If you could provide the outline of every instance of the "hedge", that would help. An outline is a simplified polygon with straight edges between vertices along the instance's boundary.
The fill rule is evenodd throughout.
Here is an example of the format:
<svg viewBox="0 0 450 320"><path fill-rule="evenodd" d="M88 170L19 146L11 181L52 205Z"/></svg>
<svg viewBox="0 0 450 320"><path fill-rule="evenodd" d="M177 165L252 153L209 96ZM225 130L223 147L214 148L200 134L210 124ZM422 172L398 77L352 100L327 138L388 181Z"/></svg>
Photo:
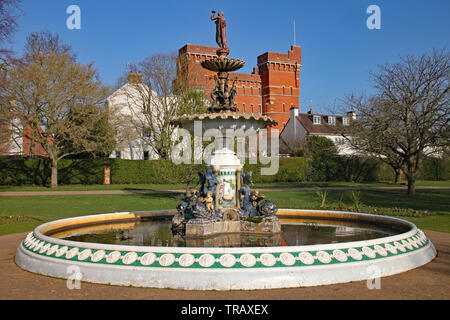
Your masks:
<svg viewBox="0 0 450 320"><path fill-rule="evenodd" d="M58 184L102 184L104 179L104 165L111 165L111 184L168 184L185 183L189 180L195 183L198 178L197 172L205 172L205 165L176 165L168 160L129 160L103 158L99 159L61 159L58 164ZM303 157L279 158L279 169L277 174L267 176L261 175L261 167L266 167L270 165L252 164L245 163L244 172L253 171L252 179L254 183L289 182L316 181L347 181L360 182L393 181L395 176L391 167L376 159L353 157L326 156L320 155L308 160ZM50 162L45 159L12 159L5 157L0 159L0 185L50 185ZM427 159L418 175L418 179L427 180L446 180L450 179L449 169L450 161L446 159Z"/></svg>
<svg viewBox="0 0 450 320"><path fill-rule="evenodd" d="M441 181L450 180L450 158L429 158L424 160L420 172L419 170L418 179L421 180L428 180Z"/></svg>
<svg viewBox="0 0 450 320"><path fill-rule="evenodd" d="M0 161L0 185L49 185L51 174L51 162L47 159L17 159L11 160L3 158ZM104 173L103 168L105 164L110 164L112 159L63 159L58 162L58 181L62 184L102 184L104 179Z"/></svg>

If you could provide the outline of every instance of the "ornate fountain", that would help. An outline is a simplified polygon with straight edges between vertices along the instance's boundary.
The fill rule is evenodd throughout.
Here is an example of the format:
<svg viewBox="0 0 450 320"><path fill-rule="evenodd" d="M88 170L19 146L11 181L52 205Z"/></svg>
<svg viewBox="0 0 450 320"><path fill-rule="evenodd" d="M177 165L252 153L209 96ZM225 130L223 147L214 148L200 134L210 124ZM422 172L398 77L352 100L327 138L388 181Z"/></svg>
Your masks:
<svg viewBox="0 0 450 320"><path fill-rule="evenodd" d="M226 24L222 11L216 16L213 10L211 18L216 24L216 41L219 46L216 58L201 62L203 68L218 73L215 77L215 87L211 94L211 104L206 114L185 115L174 119L172 123L194 134L194 121L202 121L202 130L214 128L219 129L224 137L222 147L215 151L209 163L206 174L200 173L199 189L188 193L177 207L178 212L173 219L172 230L177 233L190 237L200 237L232 232L271 233L281 233L281 226L276 216L277 209L271 200L262 200L266 197L255 190L251 190L249 186L251 182L251 172L246 174L242 173L243 165L230 146L233 142L234 136L229 137L228 130L239 130L256 133L260 130L278 123L269 117L258 114L239 113L234 101L236 94L235 80L230 84L229 73L238 70L244 66L244 61L228 57L230 50L227 44L225 29Z"/></svg>
<svg viewBox="0 0 450 320"><path fill-rule="evenodd" d="M251 173L243 174L241 162L229 146L230 139L225 139L224 145L217 149L208 164L207 172L199 174L198 190L189 191L176 210L153 210L141 212L120 212L68 218L49 222L39 226L29 233L17 248L15 259L17 265L27 271L58 278L72 279L71 268L79 268L77 275L82 281L112 285L195 290L252 290L324 285L373 279L373 269L378 272L377 277L390 276L422 266L435 258L436 251L431 241L414 224L397 218L350 212L296 209L279 209L257 192L250 189ZM225 35L225 21L221 12L216 18L213 11L211 18L217 23L216 39L219 46L218 57L202 64L207 69L217 72L216 87L211 96L213 102L208 113L181 116L174 123L193 132L195 121L202 120L204 130L214 127L224 133L230 129L262 129L275 123L271 118L256 114L247 114L236 112L234 84L229 88L229 73L242 67L244 63L240 60L227 58L229 51ZM311 222L316 224L313 229L308 229ZM221 233L220 237L205 237ZM174 237L185 237L183 242ZM223 241L214 241L222 237Z"/></svg>

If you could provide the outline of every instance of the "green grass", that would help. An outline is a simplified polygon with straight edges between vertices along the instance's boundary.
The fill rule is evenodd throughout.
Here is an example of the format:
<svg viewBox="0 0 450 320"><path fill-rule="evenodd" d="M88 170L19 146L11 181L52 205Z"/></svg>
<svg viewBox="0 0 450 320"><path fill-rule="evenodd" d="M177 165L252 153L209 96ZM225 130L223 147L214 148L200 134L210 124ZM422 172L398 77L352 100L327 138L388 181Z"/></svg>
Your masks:
<svg viewBox="0 0 450 320"><path fill-rule="evenodd" d="M11 224L0 224L0 235L9 233L30 231L35 227L45 222L70 217L103 213L107 213L129 211L140 211L166 209L174 209L179 201L181 195L171 194L155 194L149 195L133 194L131 195L103 195L69 196L38 196L16 197L0 197L0 214L8 216L13 215L22 215L29 216L41 220L36 222L31 222Z"/></svg>
<svg viewBox="0 0 450 320"><path fill-rule="evenodd" d="M421 190L417 191L417 195L413 197L408 195L402 190L360 190L360 200L363 205L386 209L397 207L398 208L428 211L428 216L419 218L413 217L398 217L412 222L422 229L426 229L446 232L450 232L450 189L434 189L430 190ZM267 198L273 200L279 208L294 208L317 209L321 206L321 200L314 191L291 191L275 192L265 192ZM348 190L343 191L335 190L329 190L327 196L327 204L334 204L341 200L345 205L349 207L353 205L352 192Z"/></svg>
<svg viewBox="0 0 450 320"><path fill-rule="evenodd" d="M10 192L33 191L88 191L111 190L185 190L187 185L179 184L120 184L118 185L60 185L57 189L52 189L48 187L42 186L0 186L0 192Z"/></svg>
<svg viewBox="0 0 450 320"><path fill-rule="evenodd" d="M14 216L11 220L0 224L0 235L14 233L30 231L37 226L48 221L70 217L94 214L128 211L139 211L165 209L174 209L183 195L177 194L128 194L123 195L41 196L11 197L0 197L0 217ZM428 190L418 190L417 196L413 197L407 195L404 190L360 190L361 201L364 205L382 208L411 208L415 210L428 210L430 215L422 218L408 217L400 217L416 224L419 228L439 231L450 232L450 189L430 189ZM267 199L273 200L279 208L294 208L317 209L321 203L315 191L270 191L265 193ZM329 190L327 197L327 204L337 203L341 198L344 205L351 206L353 202L350 190ZM39 220L21 220L20 216L32 217Z"/></svg>
<svg viewBox="0 0 450 320"><path fill-rule="evenodd" d="M53 189L43 186L0 186L0 192L38 191L87 191L110 190L186 190L186 184L119 184L117 185L60 185L57 189ZM349 182L281 182L277 183L270 183L262 184L256 183L252 186L255 188L300 188L323 187L352 187L356 188L365 187L381 187L406 186L406 183L397 184L386 182L360 183ZM446 187L450 186L450 181L417 181L416 186L423 186ZM195 183L191 186L194 187Z"/></svg>

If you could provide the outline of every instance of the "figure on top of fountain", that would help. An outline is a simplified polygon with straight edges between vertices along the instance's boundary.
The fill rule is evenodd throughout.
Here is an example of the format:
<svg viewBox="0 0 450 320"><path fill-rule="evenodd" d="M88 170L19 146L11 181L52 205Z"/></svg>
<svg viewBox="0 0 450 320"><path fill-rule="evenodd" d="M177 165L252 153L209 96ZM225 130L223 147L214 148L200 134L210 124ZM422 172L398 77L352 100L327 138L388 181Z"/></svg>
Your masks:
<svg viewBox="0 0 450 320"><path fill-rule="evenodd" d="M224 17L223 16L223 11L220 11L218 15L216 16L215 17L216 11L212 9L211 20L216 22L216 41L219 46L223 52L228 54L229 52L230 51L226 41L226 21Z"/></svg>

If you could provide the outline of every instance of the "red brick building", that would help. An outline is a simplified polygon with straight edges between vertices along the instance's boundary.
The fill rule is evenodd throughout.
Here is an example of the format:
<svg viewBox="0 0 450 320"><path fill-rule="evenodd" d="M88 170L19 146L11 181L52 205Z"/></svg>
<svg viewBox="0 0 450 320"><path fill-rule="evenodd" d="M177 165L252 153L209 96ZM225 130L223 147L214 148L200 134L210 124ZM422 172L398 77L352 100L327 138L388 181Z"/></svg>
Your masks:
<svg viewBox="0 0 450 320"><path fill-rule="evenodd" d="M291 108L299 108L300 79L301 57L301 47L297 46L291 46L291 49L287 53L279 53L267 52L257 57L257 65L251 74L232 72L229 77L230 80L236 80L236 87L237 93L235 101L240 112L247 112L260 113L271 117L278 122L277 130L281 131L289 119L289 112ZM200 62L217 57L217 48L215 47L187 44L179 50L179 57L187 57L187 73L190 86L203 89L207 98L210 98L211 91L214 89L214 72L201 68Z"/></svg>

